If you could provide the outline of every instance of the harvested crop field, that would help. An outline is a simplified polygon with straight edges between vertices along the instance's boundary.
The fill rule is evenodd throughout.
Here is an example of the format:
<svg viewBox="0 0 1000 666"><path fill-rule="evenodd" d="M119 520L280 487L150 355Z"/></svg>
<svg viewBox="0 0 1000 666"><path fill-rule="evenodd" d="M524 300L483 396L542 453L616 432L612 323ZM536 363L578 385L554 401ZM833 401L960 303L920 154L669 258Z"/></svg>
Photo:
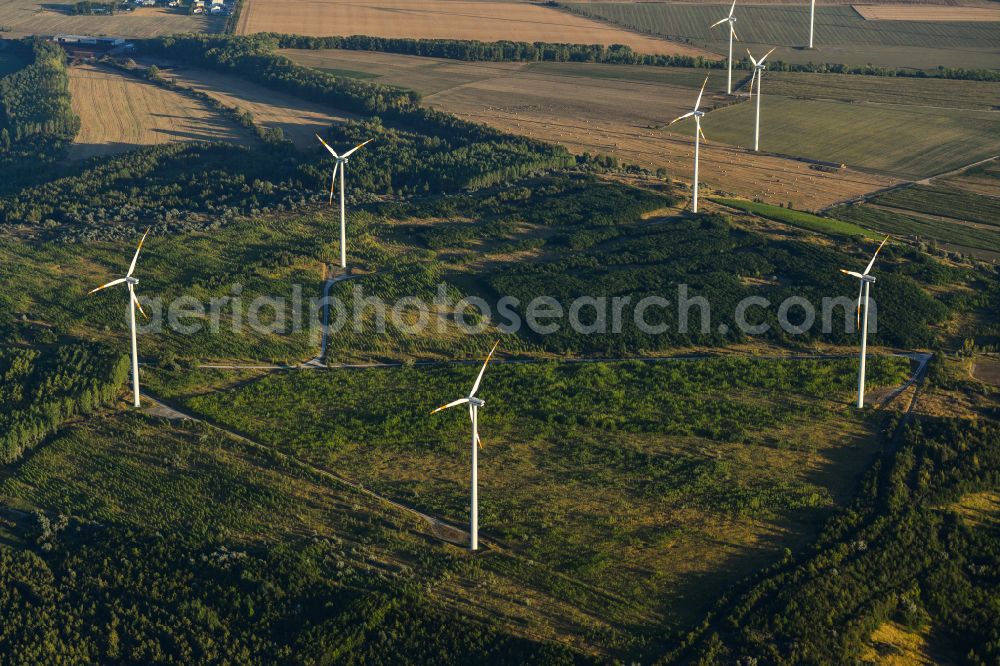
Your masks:
<svg viewBox="0 0 1000 666"><path fill-rule="evenodd" d="M791 99L768 94L768 79L765 74L762 102L760 140L761 150L782 154L843 163L907 179L919 179L953 169L1000 153L1000 115L995 112L925 107L871 104L855 104L831 101ZM743 146L753 146L754 108L749 104L739 104L710 113L702 122L708 139Z"/></svg>
<svg viewBox="0 0 1000 666"><path fill-rule="evenodd" d="M534 41L595 44L625 44L642 53L707 55L714 56L700 49L654 37L643 35L538 4L509 0L308 0L292 4L278 0L245 0L235 33L277 32L316 36L343 35L364 35L414 38Z"/></svg>
<svg viewBox="0 0 1000 666"><path fill-rule="evenodd" d="M180 85L203 92L229 107L236 107L251 114L260 127L281 129L285 137L300 147L313 147L317 144L314 134L322 132L332 124L346 121L353 116L322 105L280 93L237 77L198 68L163 69L163 77L174 80Z"/></svg>
<svg viewBox="0 0 1000 666"><path fill-rule="evenodd" d="M865 20L872 21L886 20L895 21L935 21L958 22L1000 22L1000 9L992 7L978 6L946 6L893 4L867 5L851 5Z"/></svg>
<svg viewBox="0 0 1000 666"><path fill-rule="evenodd" d="M202 102L138 79L89 65L70 67L70 88L73 109L81 117L81 129L70 151L70 158L79 159L125 151L141 146L184 141L224 141L247 144L252 140L249 133L236 125L225 115L206 106Z"/></svg>
<svg viewBox="0 0 1000 666"><path fill-rule="evenodd" d="M912 106L929 106L962 109L993 110L1000 102L1000 82L975 81L917 77L881 77L823 73L808 73L768 71L766 75L765 93L786 97L851 102L871 102Z"/></svg>
<svg viewBox="0 0 1000 666"><path fill-rule="evenodd" d="M808 2L739 5L737 31L742 42L739 51L743 55L743 46L749 45L752 49L778 47L772 59L795 63L824 62L857 65L873 64L890 67L934 69L939 66L970 68L1000 68L1000 24L987 22L897 21L866 21L851 6L834 4L816 7L815 50L807 50L809 9ZM730 5L650 2L632 3L569 3L561 6L579 16L600 19L623 28L680 41L723 54L728 46L724 29L710 29L710 25L728 13Z"/></svg>
<svg viewBox="0 0 1000 666"><path fill-rule="evenodd" d="M329 51L285 51L286 55L303 64L323 69L340 69L378 74L377 81L421 91L426 105L518 134L559 143L577 153L608 153L623 161L650 168L666 167L671 177L689 181L693 147L687 134L663 131L662 125L688 109L705 74L696 71L609 66L578 63L471 63L398 55L333 50ZM791 201L800 209L816 209L885 187L896 181L891 178L847 170L830 173L818 171L801 161L751 153L714 142L703 149L701 160L701 179L712 187L775 204ZM708 105L724 103L724 77L717 75L710 80L705 99Z"/></svg>
<svg viewBox="0 0 1000 666"><path fill-rule="evenodd" d="M56 4L37 2L33 0L0 0L0 24L10 36L21 36L31 34L60 34L109 35L125 37L144 38L167 34L194 32L221 32L225 25L225 19L218 17L188 15L186 11L161 7L140 7L129 13L121 13L111 16L74 16L72 3Z"/></svg>

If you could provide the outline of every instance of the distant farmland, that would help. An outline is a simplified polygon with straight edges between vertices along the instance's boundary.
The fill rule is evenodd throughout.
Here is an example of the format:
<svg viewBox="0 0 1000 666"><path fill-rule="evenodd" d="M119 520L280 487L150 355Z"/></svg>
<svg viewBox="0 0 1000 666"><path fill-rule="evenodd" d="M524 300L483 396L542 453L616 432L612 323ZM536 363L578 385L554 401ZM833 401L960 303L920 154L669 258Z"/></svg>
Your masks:
<svg viewBox="0 0 1000 666"><path fill-rule="evenodd" d="M328 107L274 91L238 77L203 69L185 68L164 71L164 76L174 80L180 85L204 92L229 107L235 107L250 113L257 124L263 127L280 129L286 138L292 141L300 148L315 148L317 144L314 134L324 132L331 124L345 121L351 116Z"/></svg>
<svg viewBox="0 0 1000 666"><path fill-rule="evenodd" d="M698 70L568 63L472 63L399 55L332 50L328 51L288 51L284 53L301 64L327 70L345 70L378 75L377 82L414 89L423 94L426 105L514 133L562 144L576 153L604 153L649 168L666 167L671 177L689 182L693 146L686 130L664 132L664 123L688 109L706 73ZM701 181L750 199L759 198L773 204L792 202L798 209L816 209L891 185L894 179L850 170L827 173L812 169L802 161L764 155L754 155L714 141L701 152ZM724 78L717 72L711 77L705 99L709 106L726 102L722 93Z"/></svg>
<svg viewBox="0 0 1000 666"><path fill-rule="evenodd" d="M76 159L125 151L140 146L183 141L225 141L243 143L250 141L250 134L238 127L223 114L208 108L200 102L178 93L160 88L150 83L92 66L70 67L70 87L73 109L81 118L82 127L70 152L71 157Z"/></svg>
<svg viewBox="0 0 1000 666"><path fill-rule="evenodd" d="M190 32L219 32L225 27L225 18L217 17L188 15L186 10L155 7L139 8L130 13L122 13L112 16L77 16L72 14L74 4L68 0L63 4L44 3L33 0L0 0L0 24L12 36L31 34L57 34L64 33L94 35L107 35L142 38L166 34Z"/></svg>
<svg viewBox="0 0 1000 666"><path fill-rule="evenodd" d="M867 21L851 6L819 6L816 10L816 37L819 42L858 46L905 46L955 48L995 48L1000 37L1000 23L976 22L886 21ZM725 30L710 29L710 25L729 12L729 5L700 5L653 3L611 3L607 4L571 4L575 10L633 29L672 38L688 38L702 42L724 43ZM737 32L744 42L798 47L807 38L809 9L807 2L800 5L739 6Z"/></svg>
<svg viewBox="0 0 1000 666"><path fill-rule="evenodd" d="M947 67L994 68L1000 63L1000 23L982 22L900 21L866 21L849 5L818 6L816 10L816 51L800 50L808 41L808 2L794 5L779 4L738 6L737 33L742 41L738 53L744 54L744 46L780 46L774 58L792 62L829 62L863 65L868 63L896 67L932 68L942 65ZM645 33L681 40L722 53L727 46L725 30L708 27L727 13L730 6L677 3L571 3L566 5L573 13L605 20L613 24Z"/></svg>
<svg viewBox="0 0 1000 666"><path fill-rule="evenodd" d="M1000 103L1000 83L993 82L957 80L935 78L879 77L818 73L802 73L770 71L766 74L765 93L789 97L852 102L861 101L918 106L932 106L984 110L991 110Z"/></svg>
<svg viewBox="0 0 1000 666"><path fill-rule="evenodd" d="M241 35L262 32L279 32L318 36L358 34L391 37L471 39L487 41L507 40L573 43L625 44L642 53L672 53L707 54L704 50L643 35L540 5L512 0L345 0L308 0L291 4L282 0L245 0L236 32Z"/></svg>
<svg viewBox="0 0 1000 666"><path fill-rule="evenodd" d="M771 152L843 163L909 179L922 178L957 168L1000 152L1000 116L994 112L868 104L853 104L831 101L790 99L767 94L767 78L765 75L761 122L761 150ZM753 146L754 107L750 104L739 104L710 113L702 123L709 140L741 146Z"/></svg>

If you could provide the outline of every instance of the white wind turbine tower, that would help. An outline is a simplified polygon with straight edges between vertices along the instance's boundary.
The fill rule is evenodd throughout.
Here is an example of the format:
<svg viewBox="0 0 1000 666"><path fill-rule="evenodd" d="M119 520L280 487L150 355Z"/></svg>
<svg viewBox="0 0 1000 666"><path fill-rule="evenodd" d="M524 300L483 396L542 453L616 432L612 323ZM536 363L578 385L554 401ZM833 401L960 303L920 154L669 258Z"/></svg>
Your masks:
<svg viewBox="0 0 1000 666"><path fill-rule="evenodd" d="M134 403L135 408L140 406L137 348L135 312L136 308L145 316L135 294L135 287L138 283L138 279L133 276L139 254L145 239L149 232L147 229L140 241L125 277L117 279L91 290L88 295L112 286L125 283L128 289L129 295L128 317L130 326L131 338L132 379Z"/></svg>
<svg viewBox="0 0 1000 666"><path fill-rule="evenodd" d="M876 279L868 274L875 262L879 252L890 237L886 236L875 252L863 273L841 269L842 273L860 279L860 287L857 302L857 309L858 325L861 330L861 343L860 362L858 382L857 407L861 410L864 406L866 355L869 303L869 287ZM862 300L864 312L862 319Z"/></svg>
<svg viewBox="0 0 1000 666"><path fill-rule="evenodd" d="M763 72L766 67L764 63L765 59L776 49L772 48L769 52L762 57L759 61L755 60L747 48L747 52L754 66L754 72L750 84L750 94L753 95L753 84L756 79L757 85L756 109L755 128L755 137L754 150L759 151L759 132L760 110L761 82Z"/></svg>
<svg viewBox="0 0 1000 666"><path fill-rule="evenodd" d="M699 139L703 139L707 142L701 129L700 120L705 113L699 110L700 102L709 76L706 76L696 101L693 111L689 112L678 117L671 121L668 126L687 118L693 116L696 122L695 139L694 164L693 196L692 201L692 212L697 213L698 209L699 147Z"/></svg>
<svg viewBox="0 0 1000 666"><path fill-rule="evenodd" d="M331 179L330 202L332 206L334 189L338 168L340 172L340 231L341 267L346 269L346 225L345 202L345 171L349 156L359 149L372 141L372 138L353 147L341 156L317 134L317 138L336 160Z"/></svg>
<svg viewBox="0 0 1000 666"><path fill-rule="evenodd" d="M478 454L477 445L481 448L481 442L478 432L478 409L486 403L475 396L485 372L486 367L499 344L499 339L490 351L468 396L451 402L432 411L432 414L452 407L467 403L469 404L469 415L472 423L471 488L470 550L478 550Z"/></svg>
<svg viewBox="0 0 1000 666"><path fill-rule="evenodd" d="M729 50L727 80L727 94L732 94L732 73L733 51L733 39L739 39L735 32L734 25L735 21L734 12L736 0L734 0L728 16L718 21L709 27L713 28L725 22L729 22Z"/></svg>
<svg viewBox="0 0 1000 666"><path fill-rule="evenodd" d="M813 48L814 36L814 26L815 8L815 4L816 0L811 0L810 7L810 16L809 39L809 43L808 48L811 49Z"/></svg>

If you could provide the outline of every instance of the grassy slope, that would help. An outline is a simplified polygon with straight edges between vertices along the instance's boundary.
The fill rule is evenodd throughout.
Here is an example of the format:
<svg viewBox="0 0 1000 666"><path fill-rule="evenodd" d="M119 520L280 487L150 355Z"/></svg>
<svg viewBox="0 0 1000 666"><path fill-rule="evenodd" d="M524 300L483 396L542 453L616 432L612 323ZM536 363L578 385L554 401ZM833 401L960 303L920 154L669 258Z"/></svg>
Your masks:
<svg viewBox="0 0 1000 666"><path fill-rule="evenodd" d="M494 365L481 389L487 405L481 413L480 514L484 532L514 546L529 557L606 592L625 605L606 609L606 616L625 623L665 622L673 626L694 618L721 587L774 557L780 545L799 543L829 510L848 496L868 454L871 421L859 420L846 409L854 372L852 361L822 362L720 360L665 363ZM468 420L462 409L429 417L430 408L453 397L476 374L474 365L431 368L277 374L225 392L188 398L188 407L273 446L356 479L367 486L462 524L467 520ZM899 382L907 364L875 362L871 378L876 384Z"/></svg>

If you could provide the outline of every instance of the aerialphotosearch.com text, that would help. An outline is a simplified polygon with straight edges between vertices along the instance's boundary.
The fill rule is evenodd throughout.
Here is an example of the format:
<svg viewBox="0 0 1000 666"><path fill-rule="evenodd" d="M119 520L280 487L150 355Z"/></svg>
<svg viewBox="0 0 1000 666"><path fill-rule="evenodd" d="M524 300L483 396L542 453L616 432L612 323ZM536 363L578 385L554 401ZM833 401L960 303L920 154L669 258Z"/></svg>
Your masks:
<svg viewBox="0 0 1000 666"><path fill-rule="evenodd" d="M405 334L441 333L456 328L473 335L494 328L506 333L530 332L542 336L571 331L580 335L620 334L628 328L652 336L674 333L685 335L729 335L735 331L748 336L765 335L777 328L789 335L812 333L828 334L855 330L857 302L845 296L823 297L816 303L802 296L790 296L776 303L761 295L749 296L726 308L723 318L716 318L711 301L680 283L672 295L579 296L568 300L542 295L526 300L506 295L491 303L478 296L458 296L446 284L439 284L433 298L405 297L389 302L366 292L361 282L355 282L347 292L326 298L304 297L301 285L293 285L289 296L246 295L241 284L232 285L227 293L204 301L185 295L164 303L162 298L142 299L142 305L149 318L139 329L143 333L173 332L191 335L206 331L217 333L225 327L239 334L246 328L260 334L298 334L304 331L319 339L326 325L331 335L346 329L356 333L385 333L389 325ZM869 317L869 331L877 331L877 305L872 299Z"/></svg>

